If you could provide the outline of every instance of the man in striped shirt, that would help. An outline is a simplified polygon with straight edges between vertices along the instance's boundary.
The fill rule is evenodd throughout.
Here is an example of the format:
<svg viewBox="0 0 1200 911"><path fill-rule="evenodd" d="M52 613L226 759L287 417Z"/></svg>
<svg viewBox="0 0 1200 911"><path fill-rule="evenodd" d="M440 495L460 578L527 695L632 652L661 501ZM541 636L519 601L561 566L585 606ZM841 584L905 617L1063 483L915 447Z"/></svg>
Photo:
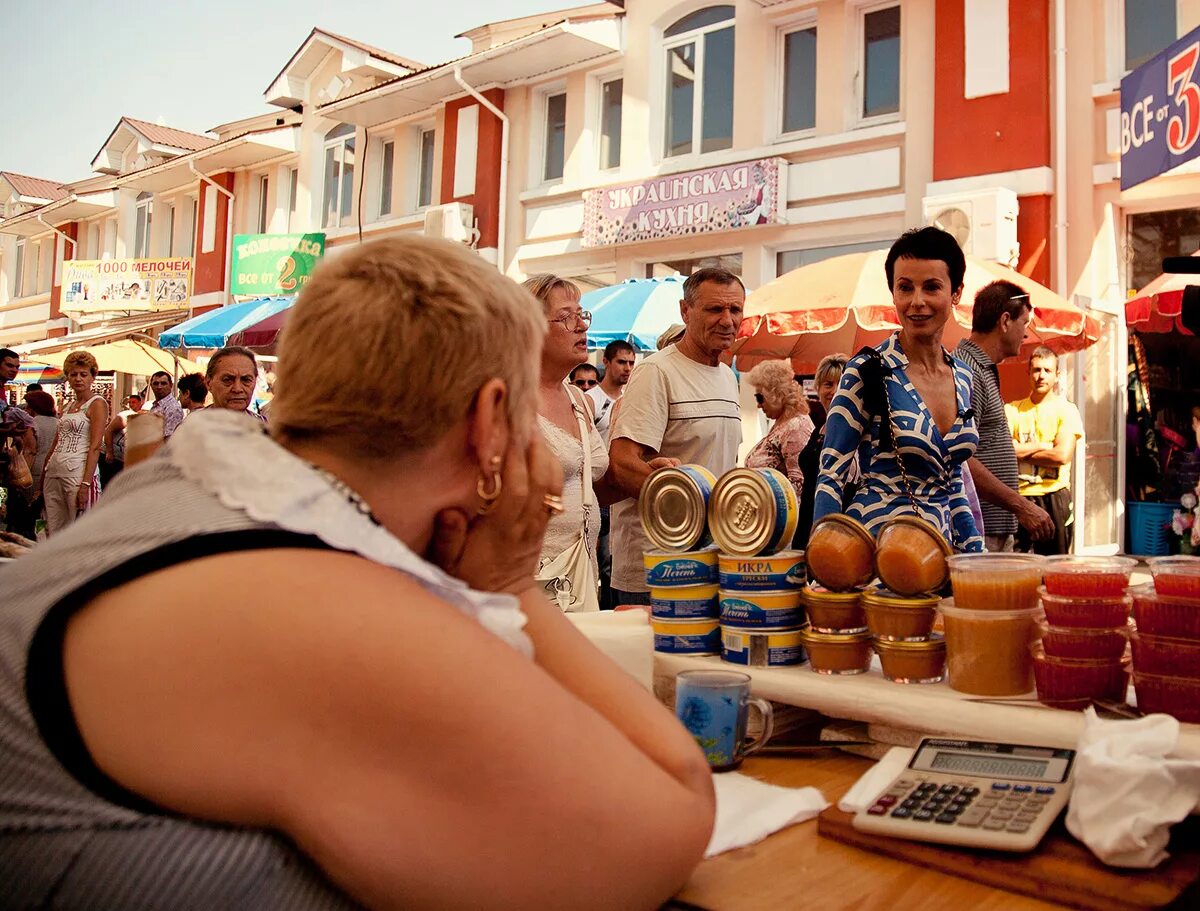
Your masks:
<svg viewBox="0 0 1200 911"><path fill-rule="evenodd" d="M968 465L981 502L984 526L985 545L989 551L1012 551L1019 523L1035 541L1054 534L1054 522L1046 511L1018 493L1018 464L999 387L998 363L1019 353L1033 311L1028 293L1012 282L998 279L978 291L974 302L971 335L959 343L954 355L970 368L972 375L972 403L979 435L979 444Z"/></svg>

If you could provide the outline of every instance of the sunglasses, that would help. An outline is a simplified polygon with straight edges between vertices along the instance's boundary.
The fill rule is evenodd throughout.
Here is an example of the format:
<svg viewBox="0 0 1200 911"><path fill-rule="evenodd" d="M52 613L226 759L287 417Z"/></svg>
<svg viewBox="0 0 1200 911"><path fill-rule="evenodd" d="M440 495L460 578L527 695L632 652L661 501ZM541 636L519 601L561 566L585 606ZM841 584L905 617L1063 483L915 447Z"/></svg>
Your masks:
<svg viewBox="0 0 1200 911"><path fill-rule="evenodd" d="M599 385L599 380L588 378L581 378L574 381L574 385L580 388L589 388Z"/></svg>

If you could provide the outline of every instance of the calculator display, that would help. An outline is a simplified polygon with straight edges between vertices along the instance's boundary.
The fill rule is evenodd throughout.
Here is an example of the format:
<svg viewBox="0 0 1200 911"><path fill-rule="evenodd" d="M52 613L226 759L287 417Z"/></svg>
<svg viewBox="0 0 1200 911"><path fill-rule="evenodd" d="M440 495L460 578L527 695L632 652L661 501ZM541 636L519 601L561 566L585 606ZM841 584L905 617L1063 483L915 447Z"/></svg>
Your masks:
<svg viewBox="0 0 1200 911"><path fill-rule="evenodd" d="M1038 761L1019 757L999 755L967 754L938 751L934 757L930 766L934 770L991 778L1007 778L1040 779L1044 777L1049 765L1048 761Z"/></svg>

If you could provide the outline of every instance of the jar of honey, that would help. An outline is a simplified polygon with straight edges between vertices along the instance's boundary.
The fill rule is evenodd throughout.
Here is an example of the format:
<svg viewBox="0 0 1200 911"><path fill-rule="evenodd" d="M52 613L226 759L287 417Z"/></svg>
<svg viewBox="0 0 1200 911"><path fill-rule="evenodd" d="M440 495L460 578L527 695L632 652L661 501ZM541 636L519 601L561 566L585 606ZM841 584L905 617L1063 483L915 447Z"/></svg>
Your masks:
<svg viewBox="0 0 1200 911"><path fill-rule="evenodd" d="M1044 615L1039 607L1022 610L975 610L956 606L956 599L946 599L937 607L943 619L950 687L960 692L982 696L1015 696L1030 692L1034 687L1033 664L1030 646L1039 636L1037 621Z"/></svg>
<svg viewBox="0 0 1200 911"><path fill-rule="evenodd" d="M886 522L879 533L876 545L875 566L878 576L888 589L902 595L914 595L937 591L945 585L949 578L946 560L953 552L950 545L933 524L916 516L900 516Z"/></svg>
<svg viewBox="0 0 1200 911"><path fill-rule="evenodd" d="M872 654L870 633L865 631L854 633L821 633L805 630L802 634L802 641L808 654L811 667L815 672L825 675L849 675L865 673L869 668Z"/></svg>
<svg viewBox="0 0 1200 911"><path fill-rule="evenodd" d="M876 639L891 641L918 641L928 639L932 631L939 599L935 596L904 597L886 589L870 589L862 593L861 600L868 627Z"/></svg>
<svg viewBox="0 0 1200 911"><path fill-rule="evenodd" d="M892 682L906 684L936 683L943 679L946 661L946 643L940 635L919 641L894 641L875 639L874 648L880 658L883 675Z"/></svg>
<svg viewBox="0 0 1200 911"><path fill-rule="evenodd" d="M846 633L867 631L867 622L858 591L842 592L832 592L818 585L810 584L803 590L802 596L811 629L816 632L835 632Z"/></svg>
<svg viewBox="0 0 1200 911"><path fill-rule="evenodd" d="M828 590L837 592L848 591L865 585L874 575L875 540L864 525L844 514L834 513L824 517L813 525L806 553L809 572L812 577Z"/></svg>
<svg viewBox="0 0 1200 911"><path fill-rule="evenodd" d="M1041 584L1044 558L1035 554L995 553L956 554L947 559L955 603L958 609L1001 611L1031 610L1039 607L1038 589Z"/></svg>

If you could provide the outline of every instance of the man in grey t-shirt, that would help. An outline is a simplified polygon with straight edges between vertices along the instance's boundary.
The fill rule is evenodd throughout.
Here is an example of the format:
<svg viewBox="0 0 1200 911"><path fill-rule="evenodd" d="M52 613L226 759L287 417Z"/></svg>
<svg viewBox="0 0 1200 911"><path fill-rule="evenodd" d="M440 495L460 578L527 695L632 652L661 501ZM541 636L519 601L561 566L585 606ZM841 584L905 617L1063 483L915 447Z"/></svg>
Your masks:
<svg viewBox="0 0 1200 911"><path fill-rule="evenodd" d="M1020 352L1032 312L1029 294L1013 282L998 279L977 292L973 307L971 336L960 342L954 353L972 372L972 402L979 438L976 455L967 463L980 499L984 523L985 545L989 551L1011 551L1018 524L1028 530L1034 539L1044 538L1053 532L1053 522L1046 512L1019 494L1017 460L999 388L998 364Z"/></svg>
<svg viewBox="0 0 1200 911"><path fill-rule="evenodd" d="M686 280L680 310L686 329L681 340L649 357L632 372L611 430L610 461L607 480L630 497L611 506L613 568L611 581L615 604L649 604L649 590L646 584L642 555L650 546L640 522L637 499L644 481L655 468L669 464L692 463L703 465L718 476L736 465L741 429L736 380L731 369L718 361L721 354L730 348L740 325L746 292L738 276L724 269L706 268L695 272Z"/></svg>

